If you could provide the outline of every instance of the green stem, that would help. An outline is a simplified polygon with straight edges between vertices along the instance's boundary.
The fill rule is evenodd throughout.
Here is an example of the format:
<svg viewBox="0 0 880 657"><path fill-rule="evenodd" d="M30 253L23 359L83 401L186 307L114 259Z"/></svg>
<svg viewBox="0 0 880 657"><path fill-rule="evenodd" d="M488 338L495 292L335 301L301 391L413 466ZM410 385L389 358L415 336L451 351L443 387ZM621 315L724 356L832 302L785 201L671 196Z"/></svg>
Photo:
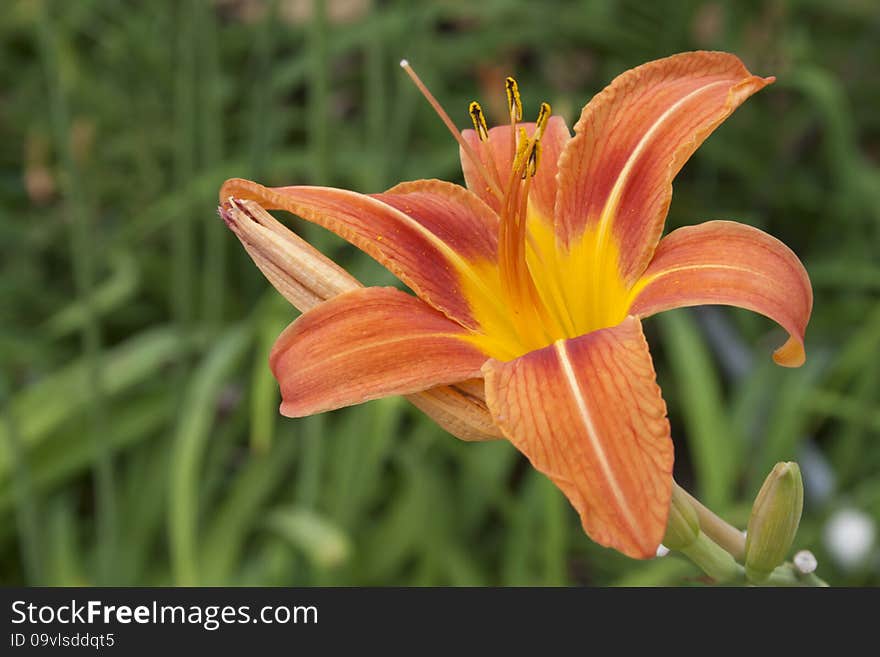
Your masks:
<svg viewBox="0 0 880 657"><path fill-rule="evenodd" d="M194 176L195 170L194 158L195 152L194 136L195 126L195 49L195 3L191 0L178 4L177 27L176 87L174 100L175 144L173 170L179 188L184 190ZM194 247L193 234L193 205L190 196L184 195L179 210L178 220L174 222L172 236L172 279L174 283L171 292L171 305L175 319L183 332L189 329L193 313Z"/></svg>
<svg viewBox="0 0 880 657"><path fill-rule="evenodd" d="M765 586L790 587L829 587L827 583L813 573L805 574L800 573L792 563L786 562L775 569L763 584Z"/></svg>
<svg viewBox="0 0 880 657"><path fill-rule="evenodd" d="M719 583L728 583L739 580L745 581L744 570L726 550L713 541L705 533L700 533L694 541L688 546L678 550L689 558L707 574Z"/></svg>
<svg viewBox="0 0 880 657"><path fill-rule="evenodd" d="M278 17L278 0L271 0L267 4L265 18L255 32L253 40L252 67L251 78L256 81L248 93L250 121L249 130L250 147L249 176L257 181L263 177L270 152L270 138L274 114L270 109L272 97L272 84L266 84L267 80L271 81L272 55L280 21Z"/></svg>
<svg viewBox="0 0 880 657"><path fill-rule="evenodd" d="M217 19L213 3L201 0L198 7L198 22L202 26L197 35L200 41L198 49L200 76L202 83L199 106L202 110L199 122L201 129L201 167L206 170L217 166L223 159L223 96ZM202 318L210 329L217 329L222 321L225 292L227 230L221 221L205 220L203 224L205 248L204 253L205 262L202 283Z"/></svg>
<svg viewBox="0 0 880 657"><path fill-rule="evenodd" d="M328 114L329 108L329 65L327 47L328 28L327 21L326 4L324 0L312 0L313 15L310 32L311 41L310 45L311 71L309 106L310 124L309 129L314 184L327 184L330 175Z"/></svg>
<svg viewBox="0 0 880 657"><path fill-rule="evenodd" d="M697 514L702 532L708 536L716 543L724 549L737 561L743 561L745 557L745 535L737 529L718 516L675 482L672 484L689 500Z"/></svg>
<svg viewBox="0 0 880 657"><path fill-rule="evenodd" d="M43 531L40 523L39 500L33 485L29 460L18 432L18 426L8 396L6 378L0 370L0 406L6 427L7 447L11 464L13 490L15 497L15 513L22 561L26 578L26 583L33 586L38 586L44 583L43 568Z"/></svg>
<svg viewBox="0 0 880 657"><path fill-rule="evenodd" d="M104 375L102 335L94 305L94 285L96 265L95 229L91 213L83 193L83 180L71 147L71 121L66 88L60 66L61 56L58 48L59 34L54 24L50 6L40 4L42 12L38 21L38 42L48 88L48 105L54 140L65 175L62 179L64 208L70 219L70 254L77 299L82 304L84 317L80 335L81 348L87 364L89 384L95 393L89 397L87 413L89 432L92 437L94 452L95 505L97 510L97 577L99 585L115 582L114 573L117 547L116 489L113 459L106 436Z"/></svg>
<svg viewBox="0 0 880 657"><path fill-rule="evenodd" d="M385 83L385 63L383 55L384 34L378 29L374 29L371 33L366 45L365 93L367 140L373 160L373 165L365 168L365 190L376 191L386 188L386 150L383 146L387 137L388 116L386 103L388 95Z"/></svg>
<svg viewBox="0 0 880 657"><path fill-rule="evenodd" d="M674 482L674 486L692 505L697 515L700 525L700 533L692 544L677 550L686 556L717 582L724 584L748 584L745 574L745 569L737 562L745 559L745 538L744 534L722 519ZM828 587L827 583L813 573L803 574L790 562L786 562L775 569L762 585L782 587Z"/></svg>

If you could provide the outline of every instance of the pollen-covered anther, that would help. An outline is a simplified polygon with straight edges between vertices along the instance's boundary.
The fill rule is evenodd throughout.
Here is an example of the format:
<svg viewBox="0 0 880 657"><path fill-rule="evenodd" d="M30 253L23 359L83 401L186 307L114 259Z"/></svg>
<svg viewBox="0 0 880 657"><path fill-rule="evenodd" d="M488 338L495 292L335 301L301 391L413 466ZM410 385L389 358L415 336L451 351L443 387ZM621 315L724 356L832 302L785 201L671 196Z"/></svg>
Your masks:
<svg viewBox="0 0 880 657"><path fill-rule="evenodd" d="M511 118L511 122L514 123L521 121L523 115L521 98L516 80L512 77L507 77L505 83L508 105L509 113Z"/></svg>
<svg viewBox="0 0 880 657"><path fill-rule="evenodd" d="M530 150L526 166L523 172L523 177L534 177L537 171L540 156L541 146L539 141L535 140Z"/></svg>
<svg viewBox="0 0 880 657"><path fill-rule="evenodd" d="M550 104L542 101L536 121L536 127L534 135L534 139L538 141L542 138L552 112Z"/></svg>
<svg viewBox="0 0 880 657"><path fill-rule="evenodd" d="M524 128L520 128L517 142L516 153L513 162L513 171L514 175L519 174L520 179L524 180L535 175L537 169L540 152L540 144L537 138L537 133L530 140Z"/></svg>
<svg viewBox="0 0 880 657"><path fill-rule="evenodd" d="M536 128L533 136L526 166L522 177L534 177L537 171L540 159L541 149L540 141L544 133L552 111L551 106L546 102L542 102L539 111L536 121Z"/></svg>
<svg viewBox="0 0 880 657"><path fill-rule="evenodd" d="M489 136L488 128L485 116L480 105L477 101L470 102L469 112L476 132L480 140L484 142L488 140Z"/></svg>

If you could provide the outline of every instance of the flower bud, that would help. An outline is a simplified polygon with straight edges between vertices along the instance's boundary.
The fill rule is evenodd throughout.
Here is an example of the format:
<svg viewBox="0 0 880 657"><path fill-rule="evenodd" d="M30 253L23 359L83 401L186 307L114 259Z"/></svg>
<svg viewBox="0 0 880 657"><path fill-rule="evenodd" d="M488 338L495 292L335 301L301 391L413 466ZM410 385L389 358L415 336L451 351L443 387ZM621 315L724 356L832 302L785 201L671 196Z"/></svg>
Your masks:
<svg viewBox="0 0 880 657"><path fill-rule="evenodd" d="M700 526L696 512L684 493L677 485L673 485L672 494L666 532L662 544L672 550L682 550L695 542L700 533Z"/></svg>
<svg viewBox="0 0 880 657"><path fill-rule="evenodd" d="M745 553L745 568L747 577L752 581L758 583L764 581L776 567L782 563L792 544L796 535L803 507L803 485L801 473L797 464L793 462L777 463L762 486L754 503L748 526Z"/></svg>

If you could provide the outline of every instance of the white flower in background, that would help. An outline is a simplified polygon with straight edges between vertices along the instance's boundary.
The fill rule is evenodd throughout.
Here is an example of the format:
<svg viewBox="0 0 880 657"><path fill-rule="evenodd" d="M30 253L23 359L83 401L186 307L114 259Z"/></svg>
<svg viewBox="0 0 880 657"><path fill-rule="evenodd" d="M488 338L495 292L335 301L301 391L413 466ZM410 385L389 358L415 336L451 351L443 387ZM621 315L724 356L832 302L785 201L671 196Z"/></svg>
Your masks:
<svg viewBox="0 0 880 657"><path fill-rule="evenodd" d="M844 508L837 511L830 517L825 526L823 535L826 548L833 559L842 567L846 569L854 569L865 564L870 555L875 543L877 531L875 520L865 512L854 508Z"/></svg>

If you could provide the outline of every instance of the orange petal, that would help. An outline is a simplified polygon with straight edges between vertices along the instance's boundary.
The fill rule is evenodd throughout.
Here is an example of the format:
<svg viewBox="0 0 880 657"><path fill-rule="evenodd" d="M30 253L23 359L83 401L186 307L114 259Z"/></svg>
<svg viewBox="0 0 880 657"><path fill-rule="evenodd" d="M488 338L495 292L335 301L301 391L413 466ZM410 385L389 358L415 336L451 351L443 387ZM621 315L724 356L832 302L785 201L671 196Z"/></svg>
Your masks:
<svg viewBox="0 0 880 657"><path fill-rule="evenodd" d="M532 181L529 199L532 206L542 216L552 220L557 190L556 176L557 172L557 162L562 151L571 136L564 119L559 116L550 116L542 139L538 169ZM502 188L506 187L512 166L510 125L490 128L488 140L481 142L474 130L463 130L462 136L480 158L483 165L490 175L498 175L500 179L496 181ZM500 212L500 202L471 161L460 148L461 163L465 179L469 189L481 198L497 212ZM517 126L525 129L530 138L534 134L535 123L522 123Z"/></svg>
<svg viewBox="0 0 880 657"><path fill-rule="evenodd" d="M779 240L753 227L731 221L711 221L696 226L681 228L672 232L661 241L650 265L634 289L635 297L629 312L644 317L667 309L704 304L723 304L747 308L773 319L789 332L790 339L774 353L774 360L780 365L796 367L804 363L805 357L803 341L812 306L812 291L807 272L795 254Z"/></svg>
<svg viewBox="0 0 880 657"><path fill-rule="evenodd" d="M256 264L277 290L297 308L304 312L335 296L363 286L357 280L278 222L253 200L223 204L219 209L222 218L238 237ZM406 396L408 400L446 430L462 440L483 441L501 437L500 431L494 424L486 406L482 379L476 379L449 386L440 386Z"/></svg>
<svg viewBox="0 0 880 657"><path fill-rule="evenodd" d="M564 244L572 245L588 230L590 235L598 235L599 247L612 237L620 251L619 271L627 283L633 283L647 265L660 237L672 194L672 180L690 156L718 125L751 95L774 80L751 75L738 58L727 53L691 52L653 61L623 73L585 106L575 128L575 136L566 146L559 163L559 193L556 206L557 232Z"/></svg>
<svg viewBox="0 0 880 657"><path fill-rule="evenodd" d="M362 286L357 280L277 221L253 200L222 204L220 215L238 237L259 268L280 293L298 309L304 312L335 296ZM481 441L497 439L502 436L486 407L482 379L475 379L448 386L440 386L409 395L407 399L444 429L462 440Z"/></svg>
<svg viewBox="0 0 880 657"><path fill-rule="evenodd" d="M673 451L665 405L657 385L651 359L638 318L628 317L620 325L557 343L507 363L491 360L484 367L487 404L507 438L562 490L579 513L586 533L595 541L635 558L653 558L665 531L671 495Z"/></svg>
<svg viewBox="0 0 880 657"><path fill-rule="evenodd" d="M270 367L281 386L282 398L281 413L290 417L300 417L390 395L415 393L436 386L459 382L478 376L486 357L466 340L468 332L418 299L394 288L364 288L341 294L307 312L286 328L275 343L270 356Z"/></svg>
<svg viewBox="0 0 880 657"><path fill-rule="evenodd" d="M497 260L497 216L475 196L459 186L439 181L419 181L403 184L383 194L368 195L332 188L307 186L268 188L250 181L231 178L220 191L221 201L231 197L258 201L265 209L283 209L331 230L367 253L387 268L424 300L464 326L478 328L470 305L462 292L461 277L480 278L472 271L473 263Z"/></svg>

